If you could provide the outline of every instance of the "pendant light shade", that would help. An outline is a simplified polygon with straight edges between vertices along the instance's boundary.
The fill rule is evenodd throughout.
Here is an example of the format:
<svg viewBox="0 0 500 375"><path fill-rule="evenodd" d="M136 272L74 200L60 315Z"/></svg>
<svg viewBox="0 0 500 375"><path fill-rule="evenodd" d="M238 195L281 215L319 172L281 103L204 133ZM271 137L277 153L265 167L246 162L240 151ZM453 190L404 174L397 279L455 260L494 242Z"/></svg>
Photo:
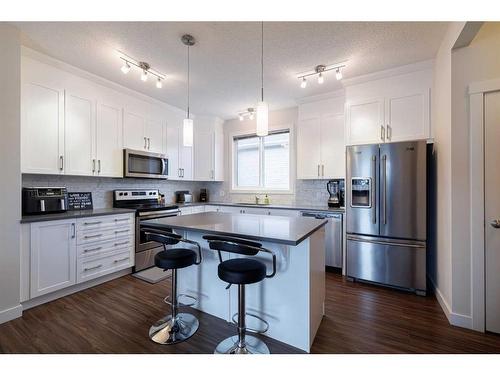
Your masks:
<svg viewBox="0 0 500 375"><path fill-rule="evenodd" d="M262 101L257 104L257 108L256 131L257 136L261 137L266 136L267 136L269 132L268 125L268 120L269 108L267 103L263 101Z"/></svg>
<svg viewBox="0 0 500 375"><path fill-rule="evenodd" d="M257 136L262 137L267 136L269 132L269 108L268 104L264 100L264 80L263 76L264 68L264 21L261 24L261 101L257 105L257 111L256 132Z"/></svg>
<svg viewBox="0 0 500 375"><path fill-rule="evenodd" d="M194 131L193 126L193 120L189 118L187 118L183 120L183 144L185 147L189 147L193 146L193 135Z"/></svg>
<svg viewBox="0 0 500 375"><path fill-rule="evenodd" d="M188 69L187 74L188 79L187 90L187 117L183 121L183 146L188 147L193 147L194 130L194 126L193 119L190 118L190 71L190 52L189 48L195 44L195 40L194 37L188 34L184 34L181 39L182 43L187 46L187 65Z"/></svg>

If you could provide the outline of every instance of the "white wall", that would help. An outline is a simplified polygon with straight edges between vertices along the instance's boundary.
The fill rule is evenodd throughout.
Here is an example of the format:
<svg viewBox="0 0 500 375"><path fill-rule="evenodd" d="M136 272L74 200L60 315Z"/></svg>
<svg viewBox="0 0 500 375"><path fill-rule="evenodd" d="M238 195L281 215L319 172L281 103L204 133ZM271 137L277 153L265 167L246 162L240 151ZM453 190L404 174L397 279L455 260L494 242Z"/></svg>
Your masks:
<svg viewBox="0 0 500 375"><path fill-rule="evenodd" d="M451 98L452 146L451 150L452 160L451 170L452 178L452 219L451 224L452 232L452 308L453 312L467 317L471 315L471 267L470 226L470 182L469 169L470 152L469 111L467 90L470 83L480 81L500 78L500 23L485 23L469 46L464 48L454 50L452 54L452 93Z"/></svg>
<svg viewBox="0 0 500 375"><path fill-rule="evenodd" d="M21 189L20 156L20 35L17 29L0 22L0 55L5 68L0 71L0 122L1 126L0 149L0 159L2 170L0 189L0 248L0 323L21 316L22 310L20 303L20 229L21 203L20 199Z"/></svg>
<svg viewBox="0 0 500 375"><path fill-rule="evenodd" d="M433 238L430 242L430 259L429 276L436 287L436 295L448 317L451 312L452 293L451 276L451 259L452 255L451 232L451 118L451 50L465 24L466 23L451 23L443 40L435 59L434 76L431 107L431 121L434 132L434 146L436 194L436 230Z"/></svg>

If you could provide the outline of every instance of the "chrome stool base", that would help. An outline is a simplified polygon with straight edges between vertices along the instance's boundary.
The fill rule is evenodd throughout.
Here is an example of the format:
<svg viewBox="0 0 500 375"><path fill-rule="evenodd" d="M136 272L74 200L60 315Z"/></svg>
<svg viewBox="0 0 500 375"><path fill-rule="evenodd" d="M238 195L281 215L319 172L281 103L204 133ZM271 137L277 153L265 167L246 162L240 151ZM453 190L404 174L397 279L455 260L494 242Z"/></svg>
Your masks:
<svg viewBox="0 0 500 375"><path fill-rule="evenodd" d="M178 313L174 321L171 314L155 323L149 330L149 336L151 340L159 344L169 345L178 343L186 340L195 334L199 327L199 322L197 318L191 314L187 313Z"/></svg>
<svg viewBox="0 0 500 375"><path fill-rule="evenodd" d="M226 339L219 343L214 352L216 354L270 354L269 348L267 346L263 341L258 338L254 336L248 335L245 336L245 347L240 348L238 345L239 336L235 335Z"/></svg>

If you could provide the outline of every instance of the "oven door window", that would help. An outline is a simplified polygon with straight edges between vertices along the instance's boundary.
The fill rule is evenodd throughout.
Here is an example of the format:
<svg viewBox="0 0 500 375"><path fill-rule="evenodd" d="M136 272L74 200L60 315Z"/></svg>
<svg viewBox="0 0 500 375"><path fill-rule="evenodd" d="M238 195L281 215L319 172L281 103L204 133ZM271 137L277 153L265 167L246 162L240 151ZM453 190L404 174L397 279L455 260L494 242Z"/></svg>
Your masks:
<svg viewBox="0 0 500 375"><path fill-rule="evenodd" d="M351 189L351 207L358 208L371 208L371 178L352 178Z"/></svg>
<svg viewBox="0 0 500 375"><path fill-rule="evenodd" d="M141 174L158 175L162 175L166 174L166 165L165 167L166 160L159 158L141 155L135 154L129 154L128 165L128 173Z"/></svg>

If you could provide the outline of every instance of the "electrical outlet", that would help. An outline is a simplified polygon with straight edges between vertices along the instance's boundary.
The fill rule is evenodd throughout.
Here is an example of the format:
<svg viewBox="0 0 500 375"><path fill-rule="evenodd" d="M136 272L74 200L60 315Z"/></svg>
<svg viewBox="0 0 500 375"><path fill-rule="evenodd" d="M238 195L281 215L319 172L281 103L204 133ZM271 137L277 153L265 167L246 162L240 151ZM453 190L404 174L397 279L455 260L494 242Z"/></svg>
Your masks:
<svg viewBox="0 0 500 375"><path fill-rule="evenodd" d="M224 190L220 190L220 197L224 197L225 195L225 191Z"/></svg>

